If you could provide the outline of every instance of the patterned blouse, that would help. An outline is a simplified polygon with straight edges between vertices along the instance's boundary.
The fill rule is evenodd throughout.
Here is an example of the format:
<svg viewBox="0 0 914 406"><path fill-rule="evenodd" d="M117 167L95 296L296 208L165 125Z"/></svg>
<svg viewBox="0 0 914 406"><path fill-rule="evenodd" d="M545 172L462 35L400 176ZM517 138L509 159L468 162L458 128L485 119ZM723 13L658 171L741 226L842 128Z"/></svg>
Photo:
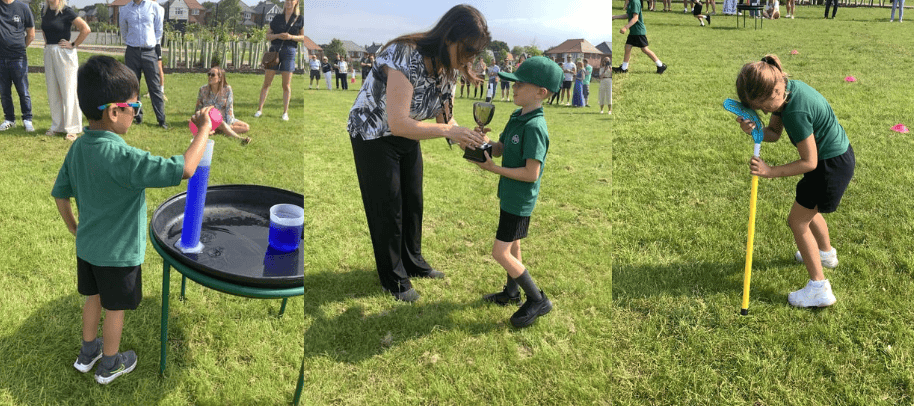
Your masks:
<svg viewBox="0 0 914 406"><path fill-rule="evenodd" d="M390 131L387 116L386 102L387 96L387 75L382 68L386 66L404 74L413 87L413 95L410 107L409 117L420 122L435 117L441 112L445 102L451 102L458 72L454 70L448 75L444 74L434 77L430 77L422 56L413 46L406 44L392 44L378 54L370 73L358 95L350 112L347 130L352 138L360 137L365 141L393 135Z"/></svg>
<svg viewBox="0 0 914 406"><path fill-rule="evenodd" d="M195 108L195 112L207 106L213 106L221 112L223 117L223 121L228 125L234 123L235 119L233 111L233 94L231 86L226 85L224 89L218 94L213 94L208 84L200 88Z"/></svg>

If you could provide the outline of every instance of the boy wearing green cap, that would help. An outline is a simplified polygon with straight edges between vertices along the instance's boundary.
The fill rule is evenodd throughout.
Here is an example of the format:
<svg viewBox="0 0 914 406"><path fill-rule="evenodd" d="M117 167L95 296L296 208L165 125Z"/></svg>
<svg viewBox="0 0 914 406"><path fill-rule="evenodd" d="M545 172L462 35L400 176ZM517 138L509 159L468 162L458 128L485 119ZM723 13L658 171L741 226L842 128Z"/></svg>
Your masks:
<svg viewBox="0 0 914 406"><path fill-rule="evenodd" d="M507 282L501 292L485 295L482 299L501 305L520 302L519 288L524 290L526 301L510 319L512 325L519 328L529 326L540 316L547 314L552 308L552 303L538 287L521 261L520 239L526 238L531 214L537 199L541 178L549 144L548 131L542 108L542 102L560 90L563 78L562 69L549 59L540 56L526 59L514 73L502 72L498 74L502 80L513 82L513 103L521 108L513 113L496 143L492 147L492 157L502 157L502 166L497 166L486 152L486 162L476 163L480 168L501 175L498 190L501 209L498 229L492 251L493 258L508 272ZM491 131L487 127L484 132Z"/></svg>

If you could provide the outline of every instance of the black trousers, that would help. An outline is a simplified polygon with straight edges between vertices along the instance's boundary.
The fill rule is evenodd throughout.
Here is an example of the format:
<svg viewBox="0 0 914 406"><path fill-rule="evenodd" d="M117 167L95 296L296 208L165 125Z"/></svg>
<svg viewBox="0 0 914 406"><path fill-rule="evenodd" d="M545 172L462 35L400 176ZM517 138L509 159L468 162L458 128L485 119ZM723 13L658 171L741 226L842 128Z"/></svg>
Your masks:
<svg viewBox="0 0 914 406"><path fill-rule="evenodd" d="M418 141L396 136L388 136L366 141L358 137L351 139L357 175L370 234L377 270L382 287L393 292L403 292L412 288L409 277L427 275L432 269L421 255L422 222L423 214L423 163L420 145Z"/></svg>
<svg viewBox="0 0 914 406"><path fill-rule="evenodd" d="M831 17L834 18L838 8L838 0L825 0L825 10L824 17L826 18L828 17L828 13L830 6L833 6L832 13Z"/></svg>
<svg viewBox="0 0 914 406"><path fill-rule="evenodd" d="M159 76L158 63L158 58L155 52L154 48L138 48L128 46L125 53L125 65L135 73L139 81L145 73L146 78L146 82L152 105L157 121L160 125L165 123L164 100ZM141 123L143 117L143 108L136 114Z"/></svg>
<svg viewBox="0 0 914 406"><path fill-rule="evenodd" d="M348 90L348 74L346 73L338 73L337 76L337 86L339 89L339 84L342 83L342 90Z"/></svg>

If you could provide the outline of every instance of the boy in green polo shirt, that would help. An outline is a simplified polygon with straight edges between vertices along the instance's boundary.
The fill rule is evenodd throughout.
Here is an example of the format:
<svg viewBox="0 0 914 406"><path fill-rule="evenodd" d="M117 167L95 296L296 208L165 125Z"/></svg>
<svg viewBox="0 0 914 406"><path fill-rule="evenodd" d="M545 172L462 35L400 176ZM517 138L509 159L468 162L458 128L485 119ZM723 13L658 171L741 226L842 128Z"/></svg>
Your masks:
<svg viewBox="0 0 914 406"><path fill-rule="evenodd" d="M141 265L145 256L146 238L146 188L176 186L193 175L204 151L211 128L207 107L192 118L200 129L185 153L166 159L127 145L118 134L126 134L140 105L137 100L139 85L135 74L123 64L108 56L93 56L78 70L77 91L80 107L90 124L69 149L51 192L62 218L68 229L76 238L78 291L87 297L83 309L82 346L74 367L81 372L87 372L101 359L94 378L99 384L106 384L134 369L138 360L134 351L118 352L123 325L124 311L136 309L142 297ZM106 311L103 331L104 343L97 335L103 307ZM75 198L79 212L78 224L72 209L70 197Z"/></svg>
<svg viewBox="0 0 914 406"><path fill-rule="evenodd" d="M499 139L492 147L492 157L502 156L502 166L495 165L486 152L486 162L476 164L482 169L501 175L498 190L501 206L500 220L492 252L494 259L507 271L508 277L502 292L485 295L484 300L503 305L520 302L519 288L523 289L527 300L510 319L512 325L519 328L531 325L539 316L547 314L552 308L552 303L538 287L521 261L520 239L526 237L531 214L537 199L539 187L549 143L548 130L543 113L542 102L561 89L563 78L562 69L545 57L538 56L527 59L514 73L500 72L499 77L503 80L515 82L513 86L513 102L521 108L513 113Z"/></svg>
<svg viewBox="0 0 914 406"><path fill-rule="evenodd" d="M632 47L639 47L657 66L656 74L661 74L668 68L659 59L648 47L648 41L646 35L646 28L644 24L641 3L639 0L628 0L626 6L626 14L612 16L612 20L619 19L629 19L628 23L619 30L621 34L629 33L625 44L623 62L619 68L614 67L612 72L621 73L627 73Z"/></svg>

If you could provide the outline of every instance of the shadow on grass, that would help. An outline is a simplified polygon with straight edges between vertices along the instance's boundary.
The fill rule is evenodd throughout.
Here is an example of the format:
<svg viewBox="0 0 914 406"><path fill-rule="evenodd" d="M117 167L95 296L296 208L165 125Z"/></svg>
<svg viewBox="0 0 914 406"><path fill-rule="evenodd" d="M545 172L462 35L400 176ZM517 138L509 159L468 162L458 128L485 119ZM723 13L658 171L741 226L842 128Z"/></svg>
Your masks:
<svg viewBox="0 0 914 406"><path fill-rule="evenodd" d="M640 265L636 266L613 265L613 293L614 301L624 301L661 296L702 297L721 293L742 295L745 262L731 262L729 263L676 263L660 265ZM778 260L762 261L754 260L752 266L751 299L772 303L786 302L786 294L778 284L766 277L766 271L779 269L796 263L788 260Z"/></svg>
<svg viewBox="0 0 914 406"><path fill-rule="evenodd" d="M126 321L120 348L124 350L135 350L138 356L137 370L104 387L94 382L94 369L87 373L81 373L72 366L77 357L81 341L83 296L74 293L51 300L32 310L16 331L0 341L0 356L5 366L0 374L0 392L7 394L19 405L43 404L91 405L96 404L156 404L166 397L170 391L166 381L158 378L159 330L160 303L148 293L137 310L127 312Z"/></svg>
<svg viewBox="0 0 914 406"><path fill-rule="evenodd" d="M456 329L474 334L483 334L501 327L489 322L477 323L454 319L453 313L485 306L482 302L462 303L439 301L432 295L423 295L416 304L396 302L390 294L382 290L375 270L352 269L347 271L322 271L305 275L306 297L304 308L305 316L314 318L306 330L304 339L305 357L328 357L339 362L358 363L396 347L400 343L420 338L434 333ZM323 305L379 295L391 303L378 313L361 304L353 304L338 314L328 314L322 309ZM421 294L423 284L444 283L441 281L424 280L413 282ZM308 293L309 287L319 287L316 293Z"/></svg>

